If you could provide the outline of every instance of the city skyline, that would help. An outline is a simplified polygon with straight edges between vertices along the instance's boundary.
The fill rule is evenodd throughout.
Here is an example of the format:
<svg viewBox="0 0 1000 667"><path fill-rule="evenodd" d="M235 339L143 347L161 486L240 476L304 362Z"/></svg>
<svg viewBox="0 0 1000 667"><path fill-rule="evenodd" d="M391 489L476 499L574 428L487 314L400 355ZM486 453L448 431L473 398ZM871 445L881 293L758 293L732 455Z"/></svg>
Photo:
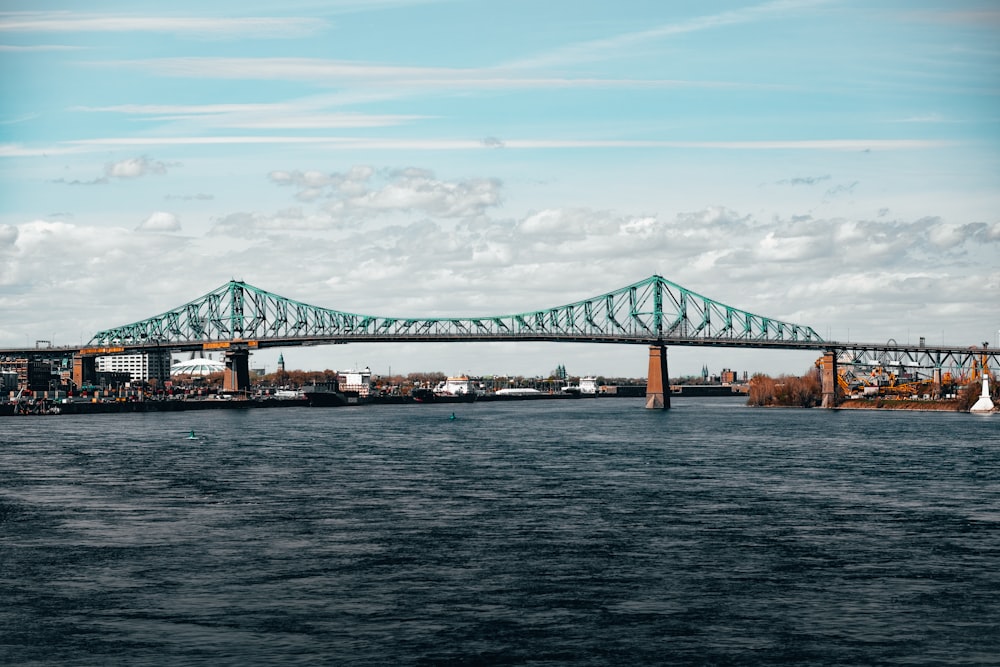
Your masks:
<svg viewBox="0 0 1000 667"><path fill-rule="evenodd" d="M84 342L96 331L157 315L234 278L315 306L381 316L459 317L531 311L589 298L656 274L736 308L812 327L827 340L976 345L998 339L1000 292L1000 115L997 111L1000 12L989 2L722 1L693 5L622 3L406 1L158 3L93 2L82 12L74 2L9 2L0 14L0 58L5 72L0 124L0 348L46 338L60 345ZM574 375L645 375L646 351L636 346L523 343L459 344L358 344L297 349L302 368L370 367L375 372L528 373L564 364ZM697 375L703 365L799 375L811 366L815 353L670 349L671 375ZM256 353L257 365L275 367L276 350Z"/></svg>

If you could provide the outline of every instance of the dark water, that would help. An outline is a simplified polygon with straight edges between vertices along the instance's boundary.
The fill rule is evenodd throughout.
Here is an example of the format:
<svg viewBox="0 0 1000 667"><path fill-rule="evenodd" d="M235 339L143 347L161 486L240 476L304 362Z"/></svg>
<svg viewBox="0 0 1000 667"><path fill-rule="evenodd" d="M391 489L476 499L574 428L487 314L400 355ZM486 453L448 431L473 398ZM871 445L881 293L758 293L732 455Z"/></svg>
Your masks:
<svg viewBox="0 0 1000 667"><path fill-rule="evenodd" d="M49 665L488 664L987 664L1000 662L1000 416L750 409L728 399L679 399L670 413L645 411L639 399L558 402L8 418L0 422L0 663ZM185 439L192 427L201 440Z"/></svg>

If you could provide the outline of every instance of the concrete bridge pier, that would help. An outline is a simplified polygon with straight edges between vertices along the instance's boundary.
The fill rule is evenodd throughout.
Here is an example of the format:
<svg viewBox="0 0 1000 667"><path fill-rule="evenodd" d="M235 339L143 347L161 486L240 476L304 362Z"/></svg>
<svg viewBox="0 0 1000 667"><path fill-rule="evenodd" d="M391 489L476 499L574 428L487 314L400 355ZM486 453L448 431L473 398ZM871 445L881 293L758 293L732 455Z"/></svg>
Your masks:
<svg viewBox="0 0 1000 667"><path fill-rule="evenodd" d="M837 404L837 379L838 375L837 368L837 352L828 350L825 351L821 361L822 401L821 407L826 408L836 408Z"/></svg>
<svg viewBox="0 0 1000 667"><path fill-rule="evenodd" d="M233 349L225 351L225 358L226 370L224 374L223 387L225 391L239 392L247 390L250 386L249 373L249 350L245 349Z"/></svg>
<svg viewBox="0 0 1000 667"><path fill-rule="evenodd" d="M646 393L646 409L660 409L665 410L670 409L670 389L668 373L667 352L665 344L649 346L649 358Z"/></svg>

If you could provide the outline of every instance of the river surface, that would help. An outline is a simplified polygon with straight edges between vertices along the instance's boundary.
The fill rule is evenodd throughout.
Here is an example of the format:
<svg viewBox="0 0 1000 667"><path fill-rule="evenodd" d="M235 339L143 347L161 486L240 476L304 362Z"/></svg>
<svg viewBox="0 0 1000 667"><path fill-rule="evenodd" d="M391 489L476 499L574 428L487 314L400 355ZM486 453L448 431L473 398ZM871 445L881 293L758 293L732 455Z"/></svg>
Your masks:
<svg viewBox="0 0 1000 667"><path fill-rule="evenodd" d="M746 408L740 399L681 399L668 412L646 411L640 398L592 400L4 418L0 423L0 665L626 665L631 664L960 665L1000 663L1000 415Z"/></svg>

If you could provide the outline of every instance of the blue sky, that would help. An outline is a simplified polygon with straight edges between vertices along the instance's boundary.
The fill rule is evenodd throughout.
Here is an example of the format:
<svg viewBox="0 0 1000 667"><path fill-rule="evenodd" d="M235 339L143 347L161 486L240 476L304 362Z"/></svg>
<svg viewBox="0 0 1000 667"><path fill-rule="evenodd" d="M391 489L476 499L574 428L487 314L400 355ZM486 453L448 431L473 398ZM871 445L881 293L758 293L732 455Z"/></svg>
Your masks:
<svg viewBox="0 0 1000 667"><path fill-rule="evenodd" d="M560 305L614 289L656 273L732 306L814 327L827 339L996 344L1000 320L1000 12L995 3L786 0L773 2L339 2L87 2L4 2L0 29L0 347L44 339L73 344L104 328L145 318L184 303L233 278L309 303L353 312L398 316L506 314ZM290 368L370 366L377 372L545 373L562 363L572 373L645 375L645 352L628 346L516 345L370 345L285 351ZM675 349L671 353L672 373L698 373L702 367L800 373L811 365L811 355ZM255 363L272 369L277 353L261 352Z"/></svg>

